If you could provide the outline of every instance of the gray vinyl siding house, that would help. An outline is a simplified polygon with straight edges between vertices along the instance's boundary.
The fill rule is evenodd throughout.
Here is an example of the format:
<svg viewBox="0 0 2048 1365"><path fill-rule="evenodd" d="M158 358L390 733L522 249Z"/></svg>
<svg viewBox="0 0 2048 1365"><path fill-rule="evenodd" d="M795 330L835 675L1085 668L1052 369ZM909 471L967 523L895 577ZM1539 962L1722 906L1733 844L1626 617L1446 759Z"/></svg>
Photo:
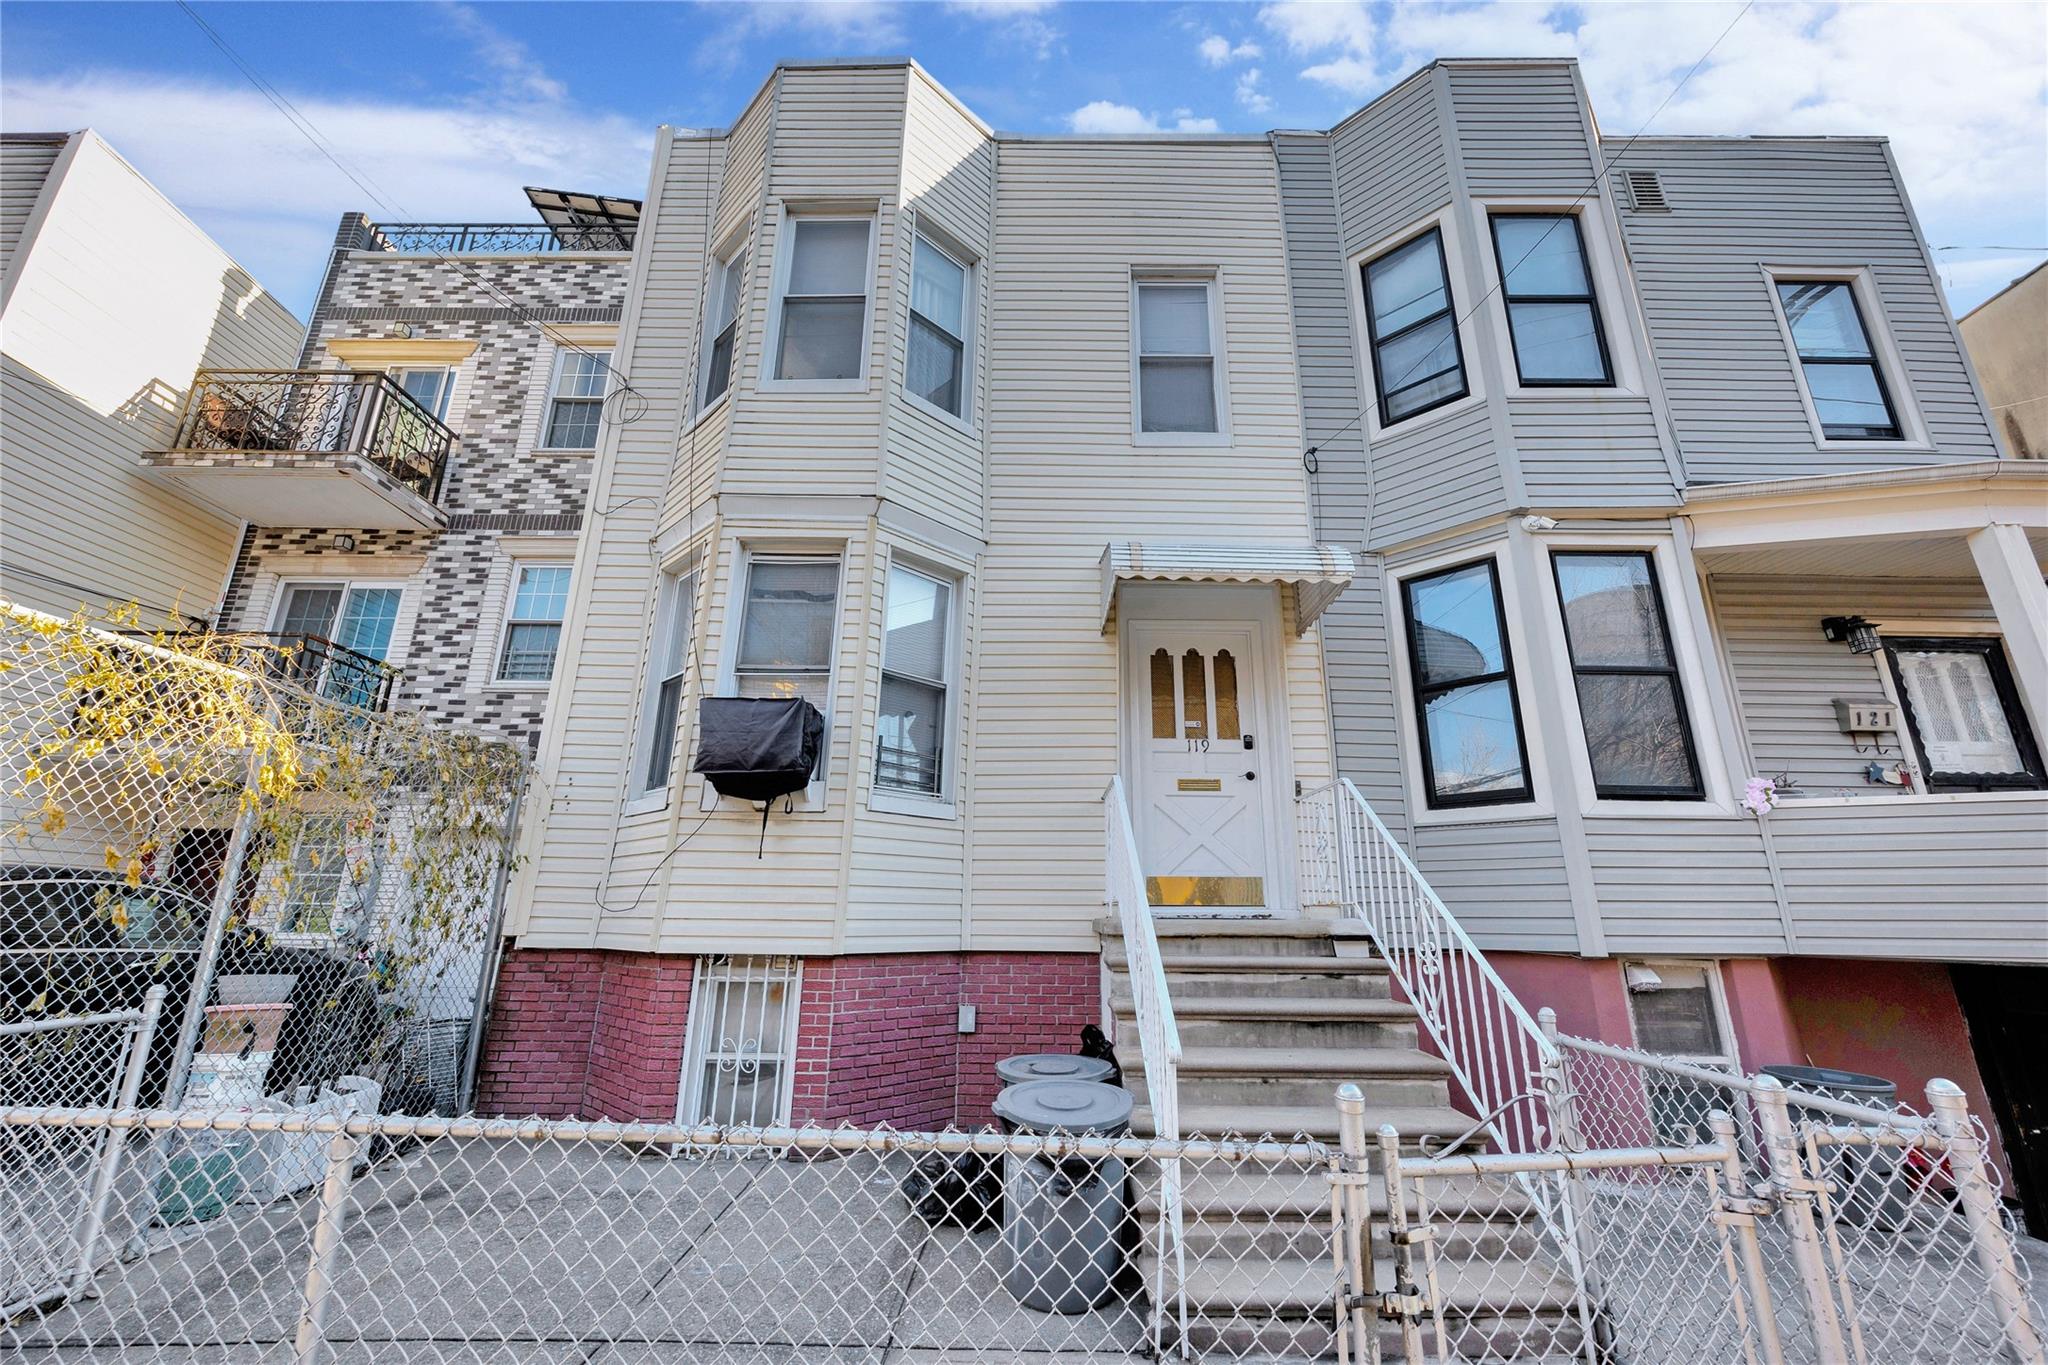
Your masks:
<svg viewBox="0 0 2048 1365"><path fill-rule="evenodd" d="M2048 483L2000 458L1987 413L1889 149L1882 138L1602 138L1570 61L1440 61L1416 73L1332 130L1275 133L1317 540L1360 550L1360 573L1322 620L1337 764L1406 845L1454 914L1536 1006L1577 973L1623 1002L1618 962L1680 958L1716 962L1736 1042L1769 1033L1744 1015L1738 962L1767 975L1789 1014L1828 1008L1786 986L1795 957L1852 961L1873 980L1935 982L1953 1018L1944 963L2048 964L2048 807L2036 741L2048 727L2042 555L2048 548ZM1597 704L1582 708L1554 557L1575 554L1633 557L1647 567L1697 788L1671 800L1603 791L1586 734L1610 723ZM1405 621L1407 584L1477 565L1492 569L1519 737L1522 795L1431 803L1425 724ZM1496 244L1498 218L1538 212L1575 233L1605 374L1570 386L1523 382L1504 274L1523 264ZM1433 405L1404 417L1388 411L1367 268L1432 232L1439 238L1459 373ZM2010 740L2011 770L1976 783L1939 770L1950 740L1919 735L1901 669L1922 647L1986 680L1976 698ZM1851 431L1828 385L1881 384L1883 415ZM1814 352L1806 312L1813 298L1851 318L1839 354ZM1845 732L1837 699L1892 707L1889 730ZM1823 619L1861 617L1877 627L1863 652L1823 634ZM1760 817L1741 803L1750 778L1774 779L1776 807Z"/></svg>

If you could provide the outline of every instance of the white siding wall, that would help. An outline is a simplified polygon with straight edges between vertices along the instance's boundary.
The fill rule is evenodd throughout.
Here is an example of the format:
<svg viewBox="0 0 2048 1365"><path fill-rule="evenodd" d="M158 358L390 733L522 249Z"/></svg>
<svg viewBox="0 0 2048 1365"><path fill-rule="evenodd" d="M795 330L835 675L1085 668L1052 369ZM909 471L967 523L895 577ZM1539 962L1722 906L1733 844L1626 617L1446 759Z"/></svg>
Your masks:
<svg viewBox="0 0 2048 1365"><path fill-rule="evenodd" d="M16 245L4 320L5 372L0 391L0 441L7 453L0 489L7 519L0 554L0 596L66 615L83 602L138 600L154 619L173 609L201 617L215 610L239 526L148 480L139 455L168 439L196 368L286 368L294 359L301 329L295 319L104 142L85 132L58 183L46 189L47 209L33 237Z"/></svg>

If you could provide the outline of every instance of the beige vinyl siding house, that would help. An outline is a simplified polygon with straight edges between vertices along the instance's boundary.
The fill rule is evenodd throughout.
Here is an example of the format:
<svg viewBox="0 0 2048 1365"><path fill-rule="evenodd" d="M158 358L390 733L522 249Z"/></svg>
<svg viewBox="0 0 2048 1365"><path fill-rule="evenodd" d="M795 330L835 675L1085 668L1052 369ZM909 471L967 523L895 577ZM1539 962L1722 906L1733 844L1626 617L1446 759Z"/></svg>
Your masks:
<svg viewBox="0 0 2048 1365"><path fill-rule="evenodd" d="M141 453L168 443L196 368L288 365L299 344L300 325L283 307L97 135L88 130L62 135L6 135L0 142L0 240L6 247L0 386L0 443L7 452L0 483L0 597L65 616L84 605L138 602L150 624L209 619L216 608L240 533L240 521L175 494L143 471Z"/></svg>

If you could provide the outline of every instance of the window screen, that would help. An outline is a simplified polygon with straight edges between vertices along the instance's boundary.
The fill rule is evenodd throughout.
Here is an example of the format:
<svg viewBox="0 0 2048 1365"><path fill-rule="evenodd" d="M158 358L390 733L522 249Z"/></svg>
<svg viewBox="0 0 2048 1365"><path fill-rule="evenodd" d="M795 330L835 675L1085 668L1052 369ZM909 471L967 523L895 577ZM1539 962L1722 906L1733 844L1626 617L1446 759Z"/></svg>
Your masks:
<svg viewBox="0 0 2048 1365"><path fill-rule="evenodd" d="M1215 363L1210 323L1210 283L1140 283L1137 288L1139 347L1140 431L1160 433L1213 433L1218 430Z"/></svg>

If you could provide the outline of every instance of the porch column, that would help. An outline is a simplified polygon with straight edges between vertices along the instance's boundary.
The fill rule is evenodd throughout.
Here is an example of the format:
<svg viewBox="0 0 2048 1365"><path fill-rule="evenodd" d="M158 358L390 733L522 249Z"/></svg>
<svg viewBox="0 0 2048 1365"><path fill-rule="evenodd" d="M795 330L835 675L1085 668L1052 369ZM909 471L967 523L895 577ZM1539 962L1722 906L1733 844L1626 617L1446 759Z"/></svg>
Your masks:
<svg viewBox="0 0 2048 1365"><path fill-rule="evenodd" d="M2048 589L2024 528L2011 523L1994 523L1968 534L1968 544L2002 632L2013 668L2015 685L2036 736L2048 736Z"/></svg>

